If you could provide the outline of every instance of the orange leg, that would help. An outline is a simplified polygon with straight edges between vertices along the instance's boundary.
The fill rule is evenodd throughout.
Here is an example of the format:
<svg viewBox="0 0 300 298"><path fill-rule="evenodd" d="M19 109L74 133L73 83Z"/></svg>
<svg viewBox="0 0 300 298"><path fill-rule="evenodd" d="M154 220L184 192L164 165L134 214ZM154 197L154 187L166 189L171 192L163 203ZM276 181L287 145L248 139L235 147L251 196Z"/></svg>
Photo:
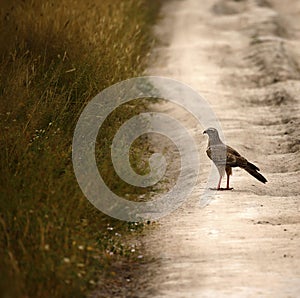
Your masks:
<svg viewBox="0 0 300 298"><path fill-rule="evenodd" d="M229 185L230 178L230 174L227 174L227 181L226 190L231 190L234 188L230 188Z"/></svg>
<svg viewBox="0 0 300 298"><path fill-rule="evenodd" d="M227 187L225 188L229 189L229 184L230 176L231 175L227 174Z"/></svg>

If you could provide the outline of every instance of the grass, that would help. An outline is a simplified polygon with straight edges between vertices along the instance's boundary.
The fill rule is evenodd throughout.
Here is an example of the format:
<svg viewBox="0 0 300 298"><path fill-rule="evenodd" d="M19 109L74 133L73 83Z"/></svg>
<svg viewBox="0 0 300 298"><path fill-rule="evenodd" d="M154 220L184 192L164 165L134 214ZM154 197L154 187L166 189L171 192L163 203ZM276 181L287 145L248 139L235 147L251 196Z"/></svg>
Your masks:
<svg viewBox="0 0 300 298"><path fill-rule="evenodd" d="M152 43L151 26L156 17L160 5L160 1L134 0L100 0L74 1L69 0L21 1L1 1L0 16L0 123L1 127L0 144L0 295L7 297L84 297L95 287L97 280L102 279L109 273L113 261L131 258L135 261L136 255L121 236L136 232L135 225L120 222L109 218L91 206L79 189L73 172L71 158L71 143L76 122L83 108L97 93L116 82L141 74L146 64L148 51ZM98 153L101 167L111 188L116 191L120 185L111 169L111 162L107 155L108 145L114 131L121 123L144 108L144 104L136 104L134 109L124 106L122 111L112 114L100 139L107 149ZM137 150L136 159L141 153Z"/></svg>

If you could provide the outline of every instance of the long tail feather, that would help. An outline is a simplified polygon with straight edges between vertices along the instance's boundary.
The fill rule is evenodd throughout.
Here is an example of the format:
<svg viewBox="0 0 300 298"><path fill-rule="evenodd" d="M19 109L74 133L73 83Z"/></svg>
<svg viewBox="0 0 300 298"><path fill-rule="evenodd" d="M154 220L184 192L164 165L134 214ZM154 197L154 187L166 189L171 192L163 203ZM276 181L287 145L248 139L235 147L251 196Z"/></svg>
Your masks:
<svg viewBox="0 0 300 298"><path fill-rule="evenodd" d="M253 169L253 170L260 171L260 169L256 166L248 161L247 162L247 166Z"/></svg>
<svg viewBox="0 0 300 298"><path fill-rule="evenodd" d="M246 170L246 171L258 180L263 183L266 183L267 181L267 180L264 176L259 173L258 172L257 167L252 164L248 162L248 164L251 164L243 168Z"/></svg>

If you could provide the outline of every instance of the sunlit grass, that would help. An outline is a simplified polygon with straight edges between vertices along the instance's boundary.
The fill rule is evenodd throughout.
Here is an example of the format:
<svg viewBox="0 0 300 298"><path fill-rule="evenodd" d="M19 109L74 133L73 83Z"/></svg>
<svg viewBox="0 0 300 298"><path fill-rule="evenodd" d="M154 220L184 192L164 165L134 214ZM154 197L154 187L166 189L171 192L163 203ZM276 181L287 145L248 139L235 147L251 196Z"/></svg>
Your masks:
<svg viewBox="0 0 300 298"><path fill-rule="evenodd" d="M100 91L116 82L141 74L145 65L147 54L152 41L150 27L157 14L159 1L136 0L62 1L1 1L0 42L0 123L1 127L0 142L0 194L0 293L9 297L83 297L109 269L114 257L127 257L135 255L118 234L131 233L126 224L111 220L91 206L80 191L73 173L71 158L72 135L77 119L87 102ZM138 111L138 105L135 111L126 108L110 123L119 123ZM110 163L103 154L101 166L104 172ZM108 180L114 188L114 179L108 176ZM106 228L114 225L114 234Z"/></svg>

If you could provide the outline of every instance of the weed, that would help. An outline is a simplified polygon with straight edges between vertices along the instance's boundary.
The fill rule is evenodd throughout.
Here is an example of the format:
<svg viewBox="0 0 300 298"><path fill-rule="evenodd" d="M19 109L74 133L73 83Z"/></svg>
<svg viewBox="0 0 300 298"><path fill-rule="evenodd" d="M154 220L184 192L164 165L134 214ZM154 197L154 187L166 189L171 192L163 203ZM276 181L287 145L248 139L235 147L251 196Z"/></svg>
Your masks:
<svg viewBox="0 0 300 298"><path fill-rule="evenodd" d="M99 241L99 233L106 232L111 219L93 208L84 197L76 183L71 162L71 145L73 131L78 117L88 101L109 85L142 73L149 48L153 40L151 36L151 25L157 14L159 1L134 0L94 1L52 0L34 1L2 1L0 11L0 123L1 127L0 144L0 276L0 293L12 297L82 297L97 284L97 278L110 266L113 256L108 257L107 252L113 249L121 255L128 255L128 249L122 248L122 243L109 235ZM111 117L112 131L106 131L107 139L111 138L111 134L116 124L130 117L132 109L126 108L123 112ZM114 188L114 179L109 173L106 152L99 152L101 167ZM127 224L119 223L121 231L127 232ZM142 108L136 106L134 113Z"/></svg>

